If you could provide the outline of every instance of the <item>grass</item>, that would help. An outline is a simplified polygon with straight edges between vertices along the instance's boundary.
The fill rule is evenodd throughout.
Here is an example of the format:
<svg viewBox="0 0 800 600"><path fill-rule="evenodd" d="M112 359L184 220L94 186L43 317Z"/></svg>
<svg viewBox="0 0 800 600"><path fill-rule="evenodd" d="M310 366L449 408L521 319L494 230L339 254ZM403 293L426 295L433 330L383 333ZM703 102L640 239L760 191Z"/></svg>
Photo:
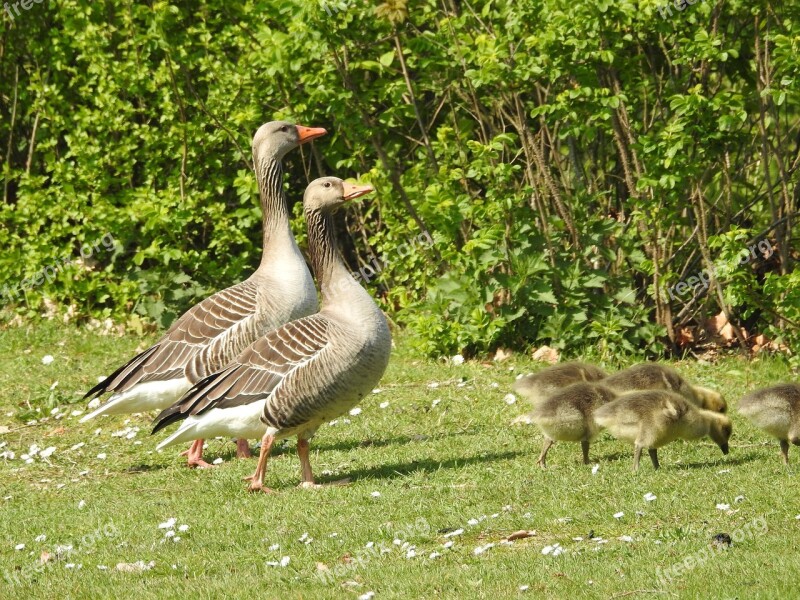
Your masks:
<svg viewBox="0 0 800 600"><path fill-rule="evenodd" d="M0 597L132 597L136 598L244 596L310 598L356 598L372 590L376 598L651 597L775 598L793 596L800 571L796 462L787 469L779 461L778 444L754 429L735 413L736 401L747 390L792 378L786 365L776 358L750 362L730 357L713 366L679 362L676 367L695 382L720 388L732 407L734 426L730 455L724 457L712 442L670 444L660 452L662 469L656 473L645 458L639 474L631 473L632 447L604 435L591 449L599 470L580 464L579 446L559 443L550 452L547 472L535 465L542 439L536 428L508 424L527 407L503 402L516 373L530 371L530 361L518 355L501 364L471 362L458 366L411 357L400 343L378 392L362 403L363 413L322 428L312 443L312 464L321 483L351 477L351 485L299 490L299 466L292 439L278 450L269 464L267 482L277 493L249 495L241 479L254 469L254 460L236 461L231 441L210 440L206 456L226 461L211 471L188 470L172 449L156 454L149 432L150 416L105 417L81 426L70 412L85 409L80 393L153 338L104 337L74 328L42 325L0 332L0 442L17 457L0 461ZM733 546L668 581L656 572L707 550L713 535L724 532L734 536ZM174 543L158 525L171 517L190 528ZM51 456L26 464L20 457L32 445L57 448ZM154 566L143 573L119 573L114 566L141 560ZM535 530L537 535L503 546L501 539L520 529ZM565 550L558 557L541 551L557 543ZM139 426L133 439L112 434ZM56 405L65 416L59 419L49 414ZM36 569L43 551L52 558ZM288 566L271 566L287 555ZM47 353L55 358L50 365L41 364ZM497 544L477 555L476 547ZM464 533L446 537L455 528Z"/></svg>

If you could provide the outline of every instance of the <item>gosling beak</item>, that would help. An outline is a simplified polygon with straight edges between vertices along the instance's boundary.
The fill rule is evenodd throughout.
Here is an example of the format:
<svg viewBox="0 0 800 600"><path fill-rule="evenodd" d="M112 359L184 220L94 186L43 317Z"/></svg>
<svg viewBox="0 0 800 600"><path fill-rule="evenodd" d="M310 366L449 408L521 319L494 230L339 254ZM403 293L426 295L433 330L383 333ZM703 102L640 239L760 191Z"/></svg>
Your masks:
<svg viewBox="0 0 800 600"><path fill-rule="evenodd" d="M296 128L297 128L299 143L303 144L325 135L328 131L326 129L318 127L308 127L297 125Z"/></svg>
<svg viewBox="0 0 800 600"><path fill-rule="evenodd" d="M343 183L344 191L344 200L351 200L364 195L373 191L372 186L368 185L356 185L345 182Z"/></svg>
<svg viewBox="0 0 800 600"><path fill-rule="evenodd" d="M726 443L722 445L720 445L721 452L722 450L723 455L727 455L729 452L729 445Z"/></svg>

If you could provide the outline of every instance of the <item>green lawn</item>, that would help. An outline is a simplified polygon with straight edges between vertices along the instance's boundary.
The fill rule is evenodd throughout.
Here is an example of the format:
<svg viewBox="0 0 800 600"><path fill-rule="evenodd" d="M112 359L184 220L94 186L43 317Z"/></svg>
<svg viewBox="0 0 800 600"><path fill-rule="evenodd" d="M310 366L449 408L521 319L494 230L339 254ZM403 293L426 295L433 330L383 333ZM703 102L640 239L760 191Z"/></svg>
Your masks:
<svg viewBox="0 0 800 600"><path fill-rule="evenodd" d="M518 355L501 364L469 362L461 366L417 359L399 344L380 389L361 405L363 412L321 429L312 443L312 464L321 483L350 477L350 485L307 490L297 488L299 468L292 439L279 448L269 466L266 481L277 493L249 495L241 478L252 472L255 460L235 461L230 441L210 440L206 458L225 460L215 470L189 471L173 448L157 454L149 434L150 416L105 417L81 426L72 411L85 409L81 393L154 338L105 337L69 327L43 326L0 331L0 452L14 452L14 459L0 459L0 598L176 597L355 598L374 591L375 598L653 597L774 598L795 596L800 573L800 497L795 479L800 453L793 449L789 469L780 464L778 446L736 415L736 401L745 391L792 377L784 363L774 358L751 362L731 357L714 366L678 362L677 368L696 383L720 388L730 404L734 425L730 454L724 457L712 442L671 444L660 452L662 470L655 472L646 458L638 475L631 472L632 448L605 435L591 449L599 469L581 465L579 445L557 444L550 452L546 473L535 466L542 439L536 428L508 424L528 407L504 401L516 374L532 369L530 361ZM708 554L713 535L725 532L735 538L729 550ZM32 444L56 450L44 459L22 460ZM657 571L688 560L694 567L660 580ZM140 561L153 567L143 572L120 572L115 566ZM510 532L535 529L536 536L501 544ZM171 529L158 526L175 518ZM43 551L52 557L41 565Z"/></svg>

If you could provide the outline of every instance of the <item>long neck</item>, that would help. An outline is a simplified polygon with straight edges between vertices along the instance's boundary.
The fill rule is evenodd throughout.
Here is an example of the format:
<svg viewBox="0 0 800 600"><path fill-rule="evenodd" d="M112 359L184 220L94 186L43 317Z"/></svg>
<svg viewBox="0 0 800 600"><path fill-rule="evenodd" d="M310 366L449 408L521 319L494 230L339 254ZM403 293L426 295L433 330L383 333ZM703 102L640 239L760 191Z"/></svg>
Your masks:
<svg viewBox="0 0 800 600"><path fill-rule="evenodd" d="M286 239L293 239L290 228L288 211L283 192L283 171L281 161L273 156L256 158L255 167L261 202L263 225L263 251L261 264L263 265L267 262L273 247Z"/></svg>
<svg viewBox="0 0 800 600"><path fill-rule="evenodd" d="M339 253L334 228L334 222L329 212L317 210L306 210L305 215L308 231L309 251L313 273L320 284L323 306L328 305L354 294L365 293L348 270Z"/></svg>

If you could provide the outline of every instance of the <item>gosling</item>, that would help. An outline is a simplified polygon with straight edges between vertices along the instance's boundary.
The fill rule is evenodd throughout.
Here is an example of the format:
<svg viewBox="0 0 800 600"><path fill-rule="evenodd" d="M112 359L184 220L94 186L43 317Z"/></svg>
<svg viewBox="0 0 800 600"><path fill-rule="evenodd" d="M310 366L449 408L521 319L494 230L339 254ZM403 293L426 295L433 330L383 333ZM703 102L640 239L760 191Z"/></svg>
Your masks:
<svg viewBox="0 0 800 600"><path fill-rule="evenodd" d="M526 399L535 406L545 400L554 393L574 383L599 381L607 377L607 372L591 364L575 361L561 364L546 368L539 372L521 377L513 384L512 389ZM521 423L533 423L533 412L518 417L512 421L512 424Z"/></svg>
<svg viewBox="0 0 800 600"><path fill-rule="evenodd" d="M633 442L635 447L633 470L638 471L642 449L647 448L654 468L659 469L657 449L677 439L694 440L709 436L720 448L725 456L729 451L728 441L732 430L732 424L728 417L717 412L697 408L680 395L666 390L646 390L626 393L611 402L600 407L594 413L594 418L598 426L606 429L617 438Z"/></svg>
<svg viewBox="0 0 800 600"><path fill-rule="evenodd" d="M679 394L696 406L703 409L723 413L727 412L727 405L721 394L708 388L692 385L675 370L665 365L654 363L641 363L625 369L607 377L604 381L608 386L620 393L636 390L668 390Z"/></svg>
<svg viewBox="0 0 800 600"><path fill-rule="evenodd" d="M570 385L556 392L548 398L539 403L531 414L531 419L542 431L545 437L543 448L537 462L542 469L546 469L546 455L555 441L580 442L583 455L583 464L590 464L589 453L590 442L594 440L600 431L593 417L593 412L599 407L614 399L617 395L614 391L600 383L584 383Z"/></svg>
<svg viewBox="0 0 800 600"><path fill-rule="evenodd" d="M800 447L800 384L785 383L754 391L748 394L741 399L738 406L738 411L756 426L779 440L783 463L788 465L789 442Z"/></svg>

